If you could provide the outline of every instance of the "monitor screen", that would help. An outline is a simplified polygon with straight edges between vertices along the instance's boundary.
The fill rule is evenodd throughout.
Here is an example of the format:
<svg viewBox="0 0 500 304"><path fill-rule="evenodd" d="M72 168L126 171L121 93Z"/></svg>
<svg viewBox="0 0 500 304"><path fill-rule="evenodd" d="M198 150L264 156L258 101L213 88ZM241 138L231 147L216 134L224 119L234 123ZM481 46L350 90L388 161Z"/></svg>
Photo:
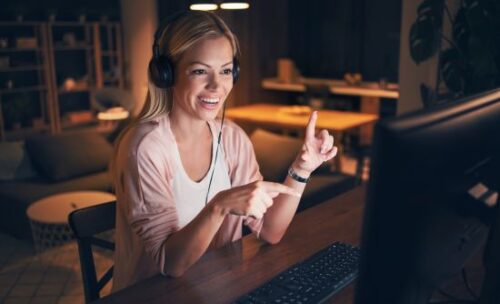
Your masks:
<svg viewBox="0 0 500 304"><path fill-rule="evenodd" d="M431 109L384 121L377 124L375 133L369 182L363 223L359 277L356 289L355 303L414 304L428 302L434 289L452 275L460 271L466 262L487 241L489 229L494 221L497 208L493 206L498 197L500 177L500 89L447 103Z"/></svg>

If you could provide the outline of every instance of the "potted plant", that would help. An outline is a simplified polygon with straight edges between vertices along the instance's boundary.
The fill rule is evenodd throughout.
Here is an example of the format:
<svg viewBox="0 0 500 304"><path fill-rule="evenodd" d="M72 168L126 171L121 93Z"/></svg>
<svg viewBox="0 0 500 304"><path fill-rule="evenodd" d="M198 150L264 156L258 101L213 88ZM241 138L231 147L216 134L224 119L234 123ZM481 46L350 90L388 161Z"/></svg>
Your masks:
<svg viewBox="0 0 500 304"><path fill-rule="evenodd" d="M449 3L445 0L425 0L417 7L418 16L411 28L409 37L410 49L410 54L413 61L418 64L438 54L438 73L435 87L431 88L422 84L421 93L424 105L429 106L434 104L441 99L454 98L492 89L500 86L500 1L494 0L472 0L452 1L457 12L453 14ZM444 22L448 22L451 26L451 34L447 35L443 31Z"/></svg>

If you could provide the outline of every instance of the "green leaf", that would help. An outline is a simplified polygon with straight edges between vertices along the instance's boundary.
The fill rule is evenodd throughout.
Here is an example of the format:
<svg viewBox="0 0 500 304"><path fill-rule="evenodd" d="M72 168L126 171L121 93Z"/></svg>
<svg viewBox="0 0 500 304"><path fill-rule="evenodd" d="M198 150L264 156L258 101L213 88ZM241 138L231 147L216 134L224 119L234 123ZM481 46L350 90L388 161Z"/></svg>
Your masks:
<svg viewBox="0 0 500 304"><path fill-rule="evenodd" d="M433 56L437 51L439 47L439 35L434 26L433 21L426 16L421 16L412 26L410 32L409 38L410 50L410 54L414 62L418 64L423 61Z"/></svg>
<svg viewBox="0 0 500 304"><path fill-rule="evenodd" d="M439 48L440 42L440 37L439 37L442 25L442 17L444 0L425 0L418 6L418 15L417 19L411 28L409 38L410 50L410 54L414 62L419 63L426 60L436 54Z"/></svg>
<svg viewBox="0 0 500 304"><path fill-rule="evenodd" d="M435 29L440 31L442 24L442 18L443 14L444 0L425 0L418 6L417 11L418 17L425 16L432 20Z"/></svg>
<svg viewBox="0 0 500 304"><path fill-rule="evenodd" d="M457 45L464 53L468 53L468 46L470 34L470 30L467 21L464 8L460 8L456 15L454 24L453 25L453 31L452 33L454 41Z"/></svg>
<svg viewBox="0 0 500 304"><path fill-rule="evenodd" d="M466 76L466 66L461 59L458 50L451 48L442 52L440 59L440 68L441 76L447 87L453 92L462 94L465 90Z"/></svg>

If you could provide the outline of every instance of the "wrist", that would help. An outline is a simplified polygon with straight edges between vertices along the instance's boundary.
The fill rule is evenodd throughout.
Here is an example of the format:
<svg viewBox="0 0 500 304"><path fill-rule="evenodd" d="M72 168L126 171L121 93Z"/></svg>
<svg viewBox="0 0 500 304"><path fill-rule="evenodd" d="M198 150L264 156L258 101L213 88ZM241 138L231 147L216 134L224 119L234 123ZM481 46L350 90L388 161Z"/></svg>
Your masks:
<svg viewBox="0 0 500 304"><path fill-rule="evenodd" d="M301 177L305 178L309 178L312 172L308 170L301 168L301 166L300 166L294 162L294 164L293 162L290 168L295 172L295 173Z"/></svg>
<svg viewBox="0 0 500 304"><path fill-rule="evenodd" d="M211 201L209 204L209 207L212 214L218 215L224 217L229 213L229 208L226 207L221 201L217 200L217 196L219 195L216 195Z"/></svg>
<svg viewBox="0 0 500 304"><path fill-rule="evenodd" d="M292 178L294 180L301 183L306 183L308 182L310 177L310 173L307 173L307 171L298 171L300 172L295 171L294 167L292 166L290 166L288 172L288 176Z"/></svg>

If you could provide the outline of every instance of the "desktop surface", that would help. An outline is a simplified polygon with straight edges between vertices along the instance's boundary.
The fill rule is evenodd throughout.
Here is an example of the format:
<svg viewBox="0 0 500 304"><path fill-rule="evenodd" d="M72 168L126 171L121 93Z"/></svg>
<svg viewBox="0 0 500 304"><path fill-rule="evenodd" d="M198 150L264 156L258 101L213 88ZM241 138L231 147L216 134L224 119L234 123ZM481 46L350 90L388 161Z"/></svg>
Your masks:
<svg viewBox="0 0 500 304"><path fill-rule="evenodd" d="M363 209L363 203L365 199L365 186L360 186L348 192L302 212L296 215L282 241L278 244L273 246L264 244L251 235L245 237L238 241L207 253L181 277L174 279L157 275L95 302L102 303L228 303L251 291L289 267L303 260L336 241L344 242L355 245L359 244ZM337 304L352 303L353 295L353 283L330 299Z"/></svg>

